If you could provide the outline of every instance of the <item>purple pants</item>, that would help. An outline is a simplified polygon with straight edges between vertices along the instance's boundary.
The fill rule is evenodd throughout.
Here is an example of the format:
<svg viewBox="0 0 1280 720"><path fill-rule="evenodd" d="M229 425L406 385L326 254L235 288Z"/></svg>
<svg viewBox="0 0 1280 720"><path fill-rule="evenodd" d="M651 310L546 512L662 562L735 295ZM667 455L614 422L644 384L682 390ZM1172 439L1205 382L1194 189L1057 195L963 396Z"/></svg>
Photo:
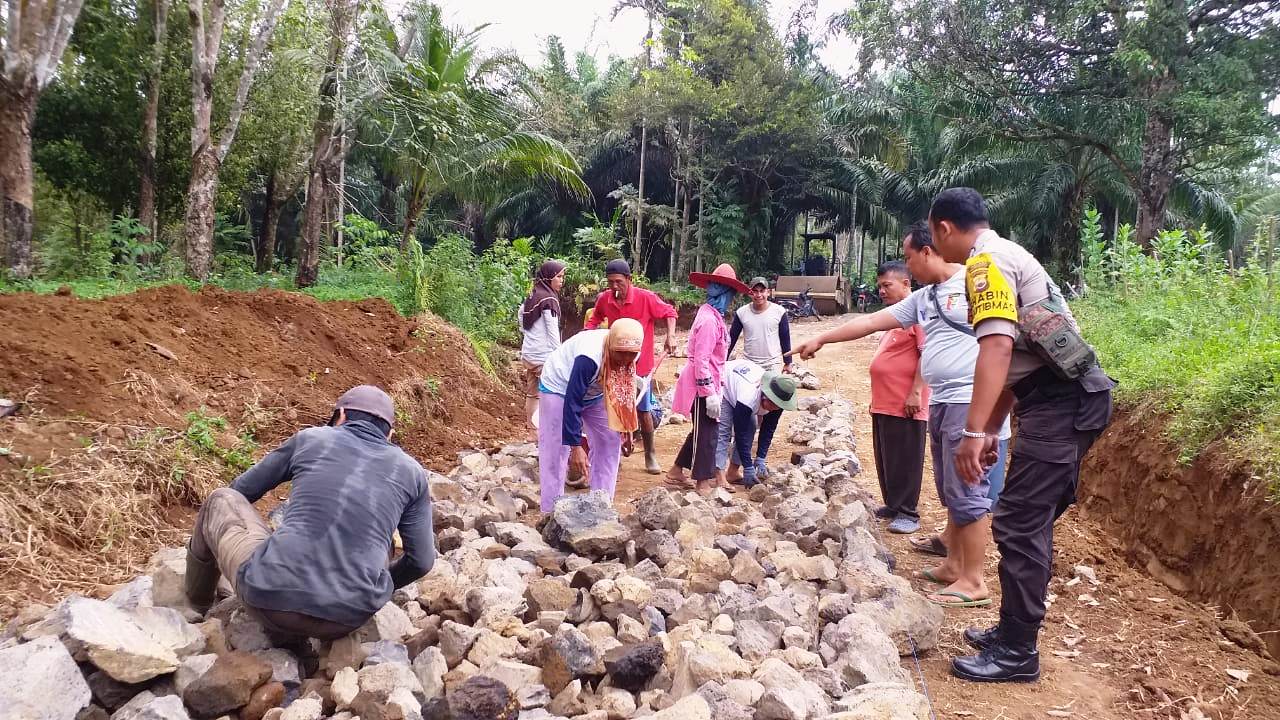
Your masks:
<svg viewBox="0 0 1280 720"><path fill-rule="evenodd" d="M556 501L564 494L564 486L571 447L563 444L562 430L564 397L544 392L539 395L538 426L539 470L542 512L551 512ZM620 462L622 439L619 433L609 427L605 405L602 399L583 407L582 426L588 440L589 485L592 490L603 490L612 501L614 495Z"/></svg>

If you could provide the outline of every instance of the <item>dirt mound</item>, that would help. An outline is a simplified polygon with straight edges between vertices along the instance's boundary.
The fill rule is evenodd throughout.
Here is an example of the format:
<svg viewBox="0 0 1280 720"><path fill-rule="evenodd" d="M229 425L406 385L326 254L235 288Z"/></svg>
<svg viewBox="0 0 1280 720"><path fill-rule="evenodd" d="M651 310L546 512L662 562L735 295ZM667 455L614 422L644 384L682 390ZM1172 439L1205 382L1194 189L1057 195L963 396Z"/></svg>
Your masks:
<svg viewBox="0 0 1280 720"><path fill-rule="evenodd" d="M0 396L21 402L18 414L0 420L0 618L9 616L31 599L48 598L73 591L97 594L135 573L158 546L180 544L199 501L302 426L326 423L336 396L353 385L368 383L386 388L397 402L396 442L423 463L440 471L455 465L458 450L491 446L519 435L523 424L522 403L511 382L487 375L466 337L436 318L405 319L383 300L322 303L304 295L270 291L242 293L174 286L94 302L60 296L0 295ZM285 496L283 488L262 501L267 510Z"/></svg>
<svg viewBox="0 0 1280 720"><path fill-rule="evenodd" d="M486 445L517 432L522 412L510 385L486 375L465 337L437 319L403 319L383 299L322 303L307 296L275 291L240 293L207 288L194 293L179 285L96 301L57 296L12 295L0 297L0 357L0 395L27 402L48 415L69 415L105 422L176 426L190 412L203 407L233 423L256 406L277 409L276 421L259 429L259 441L266 443L287 436L301 425L325 422L335 397L354 384L371 383L392 391L399 403L398 437L405 449L425 463L442 466L456 459L455 451L475 445Z"/></svg>
<svg viewBox="0 0 1280 720"><path fill-rule="evenodd" d="M1268 488L1244 468L1229 463L1212 447L1189 464L1180 463L1177 451L1163 438L1163 423L1150 413L1122 413L1089 455L1082 472L1081 493L1083 506L1117 538L1129 562L1139 566L1173 590L1189 598L1220 606L1226 616L1236 615L1253 625L1275 655L1280 656L1280 638L1274 631L1280 624L1280 557L1273 550L1280 545L1280 510L1267 498Z"/></svg>

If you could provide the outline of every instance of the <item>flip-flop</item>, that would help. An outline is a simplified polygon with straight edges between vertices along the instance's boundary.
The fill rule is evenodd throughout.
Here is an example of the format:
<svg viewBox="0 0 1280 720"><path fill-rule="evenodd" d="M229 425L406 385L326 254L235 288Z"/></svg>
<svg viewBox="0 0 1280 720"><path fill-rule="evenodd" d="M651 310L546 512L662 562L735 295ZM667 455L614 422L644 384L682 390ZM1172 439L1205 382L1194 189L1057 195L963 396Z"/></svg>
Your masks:
<svg viewBox="0 0 1280 720"><path fill-rule="evenodd" d="M968 608L985 607L992 604L992 598L986 598L975 600L964 594L957 591L944 591L933 593L933 595L954 597L958 598L961 602L939 602L930 597L929 601L936 605L946 608Z"/></svg>
<svg viewBox="0 0 1280 720"><path fill-rule="evenodd" d="M925 538L920 538L909 540L912 549L920 553L938 556L944 558L948 556L948 552L946 547L936 535Z"/></svg>
<svg viewBox="0 0 1280 720"><path fill-rule="evenodd" d="M928 569L924 569L916 572L916 577L936 584L945 586L950 584L951 582L940 579L934 575L932 571Z"/></svg>
<svg viewBox="0 0 1280 720"><path fill-rule="evenodd" d="M672 479L669 475L663 478L663 483L669 487L681 490L691 490L695 489L693 485L691 485L685 480L678 480Z"/></svg>

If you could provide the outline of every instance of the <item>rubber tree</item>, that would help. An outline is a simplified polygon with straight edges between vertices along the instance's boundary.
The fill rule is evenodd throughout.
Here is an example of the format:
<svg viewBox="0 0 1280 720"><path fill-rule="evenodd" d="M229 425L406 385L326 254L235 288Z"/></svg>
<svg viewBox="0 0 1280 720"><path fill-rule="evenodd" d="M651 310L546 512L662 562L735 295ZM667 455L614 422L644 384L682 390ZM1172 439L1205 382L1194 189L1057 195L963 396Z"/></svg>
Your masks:
<svg viewBox="0 0 1280 720"><path fill-rule="evenodd" d="M32 275L33 195L32 132L39 95L53 78L70 38L82 6L82 0L5 0L6 15L0 22L0 236L6 249L6 264L11 274L19 279Z"/></svg>
<svg viewBox="0 0 1280 720"><path fill-rule="evenodd" d="M328 0L330 35L324 70L319 89L320 104L313 128L313 145L307 180L307 191L299 249L296 285L301 288L314 285L318 278L319 250L325 222L325 210L334 191L340 192L339 177L345 144L339 114L341 75L358 6L357 0Z"/></svg>
<svg viewBox="0 0 1280 720"><path fill-rule="evenodd" d="M207 9L204 0L187 0L192 34L192 76L193 122L191 134L192 162L185 221L185 254L187 273L199 280L206 280L212 267L215 202L221 165L234 141L262 55L274 30L285 0L269 0L246 49L241 53L243 65L231 107L215 144L211 128L217 67L226 15L225 0L212 0Z"/></svg>
<svg viewBox="0 0 1280 720"><path fill-rule="evenodd" d="M152 7L153 44L151 62L146 80L147 84L146 104L144 112L141 154L138 216L140 223L146 227L149 233L155 234L155 215L156 211L155 186L158 118L166 37L169 0L153 0Z"/></svg>

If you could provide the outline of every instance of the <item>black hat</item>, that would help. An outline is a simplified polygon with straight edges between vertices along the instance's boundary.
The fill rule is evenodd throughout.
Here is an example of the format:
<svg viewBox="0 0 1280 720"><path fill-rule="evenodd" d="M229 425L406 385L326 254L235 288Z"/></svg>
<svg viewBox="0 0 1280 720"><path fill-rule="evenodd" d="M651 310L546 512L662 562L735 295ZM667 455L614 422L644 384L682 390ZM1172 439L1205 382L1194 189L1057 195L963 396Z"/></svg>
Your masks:
<svg viewBox="0 0 1280 720"><path fill-rule="evenodd" d="M618 258L608 262L605 267L605 275L619 274L630 277L632 274L628 263L624 259Z"/></svg>

